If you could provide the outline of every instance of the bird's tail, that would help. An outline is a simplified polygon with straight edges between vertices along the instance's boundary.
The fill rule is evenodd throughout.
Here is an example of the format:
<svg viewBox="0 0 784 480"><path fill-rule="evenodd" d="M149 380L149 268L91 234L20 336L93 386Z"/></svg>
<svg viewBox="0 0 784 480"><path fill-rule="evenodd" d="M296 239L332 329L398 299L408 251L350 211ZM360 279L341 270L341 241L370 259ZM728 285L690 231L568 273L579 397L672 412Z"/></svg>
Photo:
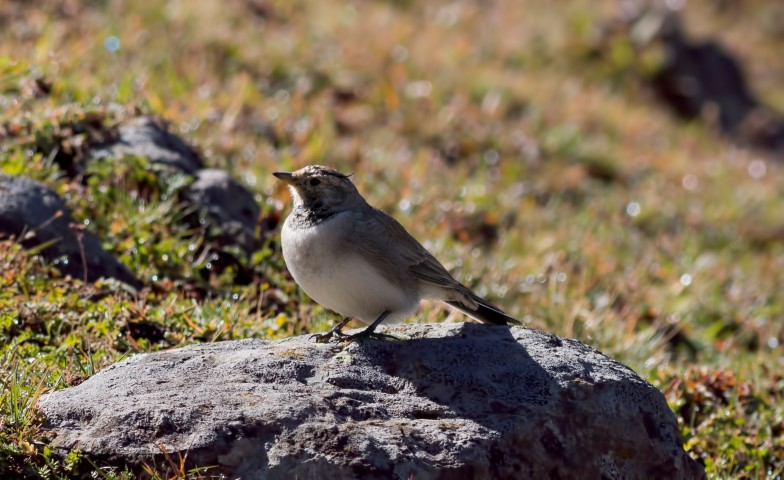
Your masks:
<svg viewBox="0 0 784 480"><path fill-rule="evenodd" d="M500 309L474 294L470 296L477 306L477 309L473 310L469 307L462 304L456 301L447 301L446 303L471 317L484 323L498 325L520 325L521 322L505 313Z"/></svg>

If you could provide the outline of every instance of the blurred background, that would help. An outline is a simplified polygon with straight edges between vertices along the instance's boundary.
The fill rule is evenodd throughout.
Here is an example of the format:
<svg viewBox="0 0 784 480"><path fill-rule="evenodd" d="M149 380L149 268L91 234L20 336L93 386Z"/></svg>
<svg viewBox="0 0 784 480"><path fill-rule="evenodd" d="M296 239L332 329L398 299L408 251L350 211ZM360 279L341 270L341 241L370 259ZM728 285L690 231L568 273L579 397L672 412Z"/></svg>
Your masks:
<svg viewBox="0 0 784 480"><path fill-rule="evenodd" d="M782 214L784 142L784 4L779 0L565 0L351 1L323 0L130 1L6 0L0 3L0 171L37 180L58 193L80 227L99 236L103 248L125 265L144 287L135 293L111 283L84 283L7 238L0 243L0 331L6 392L0 407L0 473L41 477L41 468L64 473L69 462L48 452L33 405L41 389L69 386L131 353L224 339L275 338L327 329L338 319L302 295L285 269L277 243L281 219L288 213L289 194L269 173L319 162L349 173L369 202L394 216L460 279L531 327L578 339L629 365L665 393L681 423L688 452L705 464L711 478L780 478L784 470L784 218ZM214 197L198 197L202 208L182 208L204 169L218 169L247 191L244 213L211 209ZM197 166L169 168L131 145L139 130L161 136L157 147L191 154ZM465 321L463 315L427 303L412 322ZM216 219L250 217L236 234ZM87 472L92 466L76 455L72 471Z"/></svg>

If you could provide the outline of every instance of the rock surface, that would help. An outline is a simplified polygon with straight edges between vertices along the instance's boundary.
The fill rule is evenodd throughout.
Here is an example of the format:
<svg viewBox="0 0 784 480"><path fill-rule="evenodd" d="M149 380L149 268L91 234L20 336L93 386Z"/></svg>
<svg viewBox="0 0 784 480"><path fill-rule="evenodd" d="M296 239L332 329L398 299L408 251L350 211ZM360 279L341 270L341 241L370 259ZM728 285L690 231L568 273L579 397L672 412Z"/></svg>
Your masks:
<svg viewBox="0 0 784 480"><path fill-rule="evenodd" d="M388 478L410 479L493 478L680 479L705 478L704 470L683 451L675 419L661 393L626 367L580 343L528 329L467 324L399 325L385 330L403 341L367 341L350 344L317 344L305 336L270 342L251 340L195 345L175 350L137 356L102 371L80 385L46 395L39 401L48 426L56 436L55 445L63 449L81 448L101 465L116 464L138 468L142 462L164 466L163 449L175 459L187 453L187 466L216 466L205 473L243 479Z"/></svg>
<svg viewBox="0 0 784 480"><path fill-rule="evenodd" d="M113 256L104 250L98 238L88 231L81 231L71 226L75 223L68 209L54 191L40 183L26 178L0 173L0 237L16 237L27 249L52 242L40 252L62 272L73 277L93 281L103 278L114 278L136 289L140 289L143 285L130 271Z"/></svg>

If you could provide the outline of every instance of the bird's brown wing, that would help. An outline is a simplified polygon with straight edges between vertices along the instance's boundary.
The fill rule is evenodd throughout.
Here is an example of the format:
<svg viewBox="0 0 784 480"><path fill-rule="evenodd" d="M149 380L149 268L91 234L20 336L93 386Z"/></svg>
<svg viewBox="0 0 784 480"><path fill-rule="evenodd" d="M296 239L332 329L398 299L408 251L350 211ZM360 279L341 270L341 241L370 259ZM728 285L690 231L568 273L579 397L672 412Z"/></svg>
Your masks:
<svg viewBox="0 0 784 480"><path fill-rule="evenodd" d="M452 291L454 295L444 295L455 299L445 301L470 316L485 323L501 325L520 324L520 322L477 295L452 277L439 261L408 233L402 225L390 216L381 211L368 206L356 219L347 238L353 249L372 263L384 266L383 271L389 276L391 281L408 283L411 274L421 282Z"/></svg>
<svg viewBox="0 0 784 480"><path fill-rule="evenodd" d="M407 277L408 272L420 281L444 288L453 289L460 291L470 291L452 277L436 258L425 249L415 238L410 235L400 223L382 211L370 207L357 216L347 240L352 243L355 250L375 264L384 265L384 271L400 279Z"/></svg>

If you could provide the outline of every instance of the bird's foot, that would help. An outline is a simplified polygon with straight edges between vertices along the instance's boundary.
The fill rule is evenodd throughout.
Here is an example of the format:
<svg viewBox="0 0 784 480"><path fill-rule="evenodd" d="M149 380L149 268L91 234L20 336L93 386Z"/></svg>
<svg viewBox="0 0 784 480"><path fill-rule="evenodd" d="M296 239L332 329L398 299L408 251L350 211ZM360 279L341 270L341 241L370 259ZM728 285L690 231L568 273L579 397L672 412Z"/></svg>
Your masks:
<svg viewBox="0 0 784 480"><path fill-rule="evenodd" d="M386 310L370 325L365 329L358 333L346 337L349 342L364 340L371 338L384 341L395 340L400 340L400 339L391 335L375 332L375 329L387 318L391 311Z"/></svg>
<svg viewBox="0 0 784 480"><path fill-rule="evenodd" d="M369 327L364 330L358 333L351 335L345 335L346 339L350 342L360 341L368 339L374 339L384 341L398 341L402 339L385 333L375 332L375 330Z"/></svg>
<svg viewBox="0 0 784 480"><path fill-rule="evenodd" d="M342 328L351 320L348 317L336 325L326 333L315 334L310 337L318 343L324 343L328 342L334 338L340 339L344 339L354 337L346 334L342 332Z"/></svg>
<svg viewBox="0 0 784 480"><path fill-rule="evenodd" d="M381 333L377 332L372 332L365 334L364 331L353 335L347 336L347 340L351 342L364 340L370 338L383 341L398 341L402 340L401 338L388 334Z"/></svg>
<svg viewBox="0 0 784 480"><path fill-rule="evenodd" d="M384 341L399 341L401 339L391 335L375 332L375 329L386 319L390 312L385 310L379 317L379 318L366 328L357 334L349 335L342 332L342 328L350 321L350 318L346 318L328 332L320 334L314 334L311 338L315 339L317 343L325 343L335 338L349 342L361 341L371 338Z"/></svg>

